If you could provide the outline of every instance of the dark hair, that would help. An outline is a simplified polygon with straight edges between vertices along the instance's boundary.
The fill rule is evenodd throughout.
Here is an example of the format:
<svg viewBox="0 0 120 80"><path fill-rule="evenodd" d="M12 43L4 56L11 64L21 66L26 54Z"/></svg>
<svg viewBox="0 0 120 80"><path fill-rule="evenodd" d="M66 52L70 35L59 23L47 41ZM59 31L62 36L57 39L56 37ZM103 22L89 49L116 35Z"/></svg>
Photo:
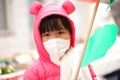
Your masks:
<svg viewBox="0 0 120 80"><path fill-rule="evenodd" d="M63 27L68 30L71 35L72 32L70 26L70 24L68 20L66 20L68 19L64 17L59 15L52 15L47 17L43 19L42 20L40 26L39 25L40 34L51 31L58 30L58 31L62 29L62 27L60 23L62 23ZM60 20L60 21L59 22L59 20Z"/></svg>

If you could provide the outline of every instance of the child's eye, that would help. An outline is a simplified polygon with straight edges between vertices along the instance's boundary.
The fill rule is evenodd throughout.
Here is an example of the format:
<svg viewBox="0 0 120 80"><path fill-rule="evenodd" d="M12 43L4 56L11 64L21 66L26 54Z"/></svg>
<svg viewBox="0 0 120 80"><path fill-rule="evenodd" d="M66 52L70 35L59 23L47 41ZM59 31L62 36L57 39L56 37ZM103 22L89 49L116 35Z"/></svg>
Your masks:
<svg viewBox="0 0 120 80"><path fill-rule="evenodd" d="M49 37L51 35L48 33L46 33L41 36L45 37Z"/></svg>
<svg viewBox="0 0 120 80"><path fill-rule="evenodd" d="M66 32L60 31L59 30L58 34L64 34Z"/></svg>

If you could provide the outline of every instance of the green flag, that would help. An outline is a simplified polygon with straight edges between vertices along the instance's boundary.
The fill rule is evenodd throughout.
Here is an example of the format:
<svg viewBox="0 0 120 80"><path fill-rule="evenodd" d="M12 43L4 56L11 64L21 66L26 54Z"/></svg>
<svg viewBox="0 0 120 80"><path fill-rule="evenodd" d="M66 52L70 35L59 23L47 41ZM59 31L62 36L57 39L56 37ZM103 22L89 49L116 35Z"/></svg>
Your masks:
<svg viewBox="0 0 120 80"><path fill-rule="evenodd" d="M116 0L110 0L109 5L108 4L107 11L109 9L114 2Z"/></svg>
<svg viewBox="0 0 120 80"><path fill-rule="evenodd" d="M110 5L113 5L111 4L115 1L114 0L110 0Z"/></svg>
<svg viewBox="0 0 120 80"><path fill-rule="evenodd" d="M109 48L113 45L116 39L117 34L118 30L118 26L114 24L108 24L104 26L105 27L100 28L95 31L94 35L89 38L87 46L84 57L83 58L82 62L81 67L87 66L89 64L93 61L98 59L104 56Z"/></svg>

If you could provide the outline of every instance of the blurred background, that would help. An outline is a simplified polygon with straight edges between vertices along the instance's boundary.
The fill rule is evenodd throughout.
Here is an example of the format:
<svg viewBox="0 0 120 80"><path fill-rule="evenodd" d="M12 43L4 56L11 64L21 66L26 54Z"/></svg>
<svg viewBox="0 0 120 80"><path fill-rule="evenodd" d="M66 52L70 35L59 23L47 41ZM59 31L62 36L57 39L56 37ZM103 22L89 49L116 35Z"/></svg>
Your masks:
<svg viewBox="0 0 120 80"><path fill-rule="evenodd" d="M37 58L38 58L37 52L34 44L33 33L32 35L33 27L33 15L30 14L29 11L30 6L34 0L0 0L0 80L7 80L7 78L12 78L12 80L23 80L22 77L23 74L25 69ZM100 79L101 80L120 80L120 31L119 31L116 42L108 52L106 56L101 59L94 62L93 63L93 69L94 67L96 73ZM76 42L77 44L81 44L84 43L84 40L89 28L89 23L93 12L94 6L96 4L92 3L82 2L78 0L71 0L74 4L76 8L75 12L70 15L71 19L75 22L76 32ZM97 28L101 27L106 24L112 23L116 23L120 29L120 10L119 12L120 4L120 0L115 0L111 7L107 10L106 10L108 6L109 2L109 0L101 0L99 6L98 10L93 27L92 34ZM44 4L51 3L57 3L61 5L62 4L64 0L37 0L35 1L39 1ZM3 68L1 68L7 66L5 65L9 65L9 67L5 68L6 69L2 71ZM12 70L5 71L8 69L8 68Z"/></svg>

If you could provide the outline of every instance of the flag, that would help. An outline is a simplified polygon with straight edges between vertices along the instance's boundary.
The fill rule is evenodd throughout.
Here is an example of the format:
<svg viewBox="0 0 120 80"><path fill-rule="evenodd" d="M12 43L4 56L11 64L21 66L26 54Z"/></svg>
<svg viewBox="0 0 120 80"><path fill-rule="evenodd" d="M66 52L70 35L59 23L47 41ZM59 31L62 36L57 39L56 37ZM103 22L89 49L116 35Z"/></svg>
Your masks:
<svg viewBox="0 0 120 80"><path fill-rule="evenodd" d="M112 5L115 0L110 0L110 5Z"/></svg>
<svg viewBox="0 0 120 80"><path fill-rule="evenodd" d="M106 24L105 26L101 28L96 30L94 34L94 35L89 38L86 50L82 61L81 67L87 66L89 64L93 61L103 57L111 46L113 45L116 39L116 38L118 31L118 26L114 24Z"/></svg>
<svg viewBox="0 0 120 80"><path fill-rule="evenodd" d="M77 1L89 2L95 2L99 0L79 0Z"/></svg>
<svg viewBox="0 0 120 80"><path fill-rule="evenodd" d="M114 2L116 0L110 0L108 8L111 7L111 6Z"/></svg>
<svg viewBox="0 0 120 80"><path fill-rule="evenodd" d="M106 10L108 10L114 2L116 0L110 0L109 4Z"/></svg>

